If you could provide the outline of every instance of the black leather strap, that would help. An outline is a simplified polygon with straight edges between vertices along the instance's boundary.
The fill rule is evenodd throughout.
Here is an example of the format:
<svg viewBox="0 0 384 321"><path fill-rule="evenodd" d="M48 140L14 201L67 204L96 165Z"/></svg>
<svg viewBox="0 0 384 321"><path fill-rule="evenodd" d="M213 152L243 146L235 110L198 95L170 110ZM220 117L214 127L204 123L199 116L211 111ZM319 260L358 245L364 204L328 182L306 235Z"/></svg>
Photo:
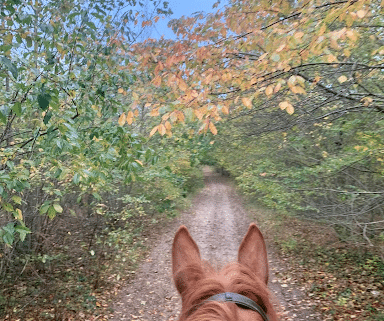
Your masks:
<svg viewBox="0 0 384 321"><path fill-rule="evenodd" d="M197 307L200 306L208 301L228 302L232 302L238 305L239 306L247 308L257 312L261 315L264 321L268 321L268 318L265 312L257 303L245 296L236 293L228 292L224 292L226 293L222 293L214 295L210 297L206 300L198 305L198 306L194 307L193 311L195 311Z"/></svg>

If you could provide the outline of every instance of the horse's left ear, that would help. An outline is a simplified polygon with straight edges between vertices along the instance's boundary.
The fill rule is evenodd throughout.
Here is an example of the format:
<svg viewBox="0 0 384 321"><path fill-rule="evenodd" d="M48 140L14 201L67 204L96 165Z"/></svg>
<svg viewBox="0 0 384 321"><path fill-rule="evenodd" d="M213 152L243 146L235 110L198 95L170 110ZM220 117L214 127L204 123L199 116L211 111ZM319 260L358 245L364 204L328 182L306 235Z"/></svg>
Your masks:
<svg viewBox="0 0 384 321"><path fill-rule="evenodd" d="M179 292L182 293L185 287L187 282L191 279L191 276L184 273L179 273L184 268L191 265L201 265L201 260L200 255L198 247L196 243L191 236L187 228L183 224L178 230L175 235L173 243L172 252L172 259L173 275L176 286Z"/></svg>
<svg viewBox="0 0 384 321"><path fill-rule="evenodd" d="M247 266L249 268L266 284L268 283L268 279L269 275L267 254L265 242L262 234L256 225L253 222L249 227L249 228L245 236L240 245L238 253L238 262L243 265Z"/></svg>

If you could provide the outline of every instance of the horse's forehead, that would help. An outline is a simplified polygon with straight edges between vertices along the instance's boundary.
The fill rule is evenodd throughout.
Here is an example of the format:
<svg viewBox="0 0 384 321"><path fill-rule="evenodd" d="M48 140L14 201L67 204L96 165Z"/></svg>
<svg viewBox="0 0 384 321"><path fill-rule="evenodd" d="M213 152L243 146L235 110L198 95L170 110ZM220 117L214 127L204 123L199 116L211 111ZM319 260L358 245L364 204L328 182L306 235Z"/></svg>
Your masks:
<svg viewBox="0 0 384 321"><path fill-rule="evenodd" d="M263 319L260 314L254 311L247 309L238 308L238 312L239 320L242 321L263 321Z"/></svg>

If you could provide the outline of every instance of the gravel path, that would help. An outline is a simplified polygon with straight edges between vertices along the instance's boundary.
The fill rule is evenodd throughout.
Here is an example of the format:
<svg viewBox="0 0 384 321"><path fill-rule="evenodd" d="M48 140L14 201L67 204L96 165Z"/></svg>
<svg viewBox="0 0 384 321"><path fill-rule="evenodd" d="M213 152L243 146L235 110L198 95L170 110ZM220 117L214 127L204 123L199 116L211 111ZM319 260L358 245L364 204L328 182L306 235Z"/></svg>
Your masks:
<svg viewBox="0 0 384 321"><path fill-rule="evenodd" d="M186 225L199 247L202 258L219 267L236 259L239 245L252 221L244 210L237 195L228 179L205 168L205 188L196 196L192 207L189 212L185 213L176 219L155 236L153 242L154 246L151 252L141 266L134 279L123 288L113 307L114 311L110 318L115 321L135 320L140 321L169 321L176 320L181 309L181 300L173 284L171 261L171 251L173 239L178 227L182 224ZM301 320L322 321L321 317L313 309L313 302L306 299L297 284L281 278L284 270L288 268L283 261L276 256L269 247L270 277L269 287L274 295L276 307L281 320Z"/></svg>

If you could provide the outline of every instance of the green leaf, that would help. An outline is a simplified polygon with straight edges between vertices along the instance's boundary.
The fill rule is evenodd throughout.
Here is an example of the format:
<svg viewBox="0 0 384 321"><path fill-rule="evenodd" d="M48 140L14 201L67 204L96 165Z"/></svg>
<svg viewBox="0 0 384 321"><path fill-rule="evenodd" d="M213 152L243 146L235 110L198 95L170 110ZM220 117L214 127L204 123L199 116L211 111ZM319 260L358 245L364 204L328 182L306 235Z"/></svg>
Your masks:
<svg viewBox="0 0 384 321"><path fill-rule="evenodd" d="M63 211L63 209L60 204L56 203L54 203L53 206L56 212L58 213L62 213Z"/></svg>
<svg viewBox="0 0 384 321"><path fill-rule="evenodd" d="M21 116L21 104L20 102L16 102L12 108L13 112L18 116Z"/></svg>
<svg viewBox="0 0 384 321"><path fill-rule="evenodd" d="M12 196L12 200L17 204L21 205L21 199L22 201L21 197L14 195L16 196Z"/></svg>
<svg viewBox="0 0 384 321"><path fill-rule="evenodd" d="M3 230L12 235L13 235L14 231L15 231L14 224L12 221L11 223L8 223L5 227L4 225Z"/></svg>
<svg viewBox="0 0 384 321"><path fill-rule="evenodd" d="M42 214L46 214L50 206L50 204L43 204L40 209L40 213Z"/></svg>
<svg viewBox="0 0 384 321"><path fill-rule="evenodd" d="M40 93L37 98L39 106L42 110L47 110L49 106L49 104L51 97L49 94L45 93Z"/></svg>
<svg viewBox="0 0 384 321"><path fill-rule="evenodd" d="M31 233L30 229L29 229L25 226L17 225L15 228L15 230L19 233L20 237L20 240L23 241L24 241L27 234Z"/></svg>
<svg viewBox="0 0 384 321"><path fill-rule="evenodd" d="M97 193L95 192L91 194L95 197L94 198L100 201L101 200L101 196Z"/></svg>
<svg viewBox="0 0 384 321"><path fill-rule="evenodd" d="M7 119L2 110L0 110L0 121L5 124L7 123Z"/></svg>
<svg viewBox="0 0 384 321"><path fill-rule="evenodd" d="M32 45L32 38L29 36L28 36L25 38L27 43L27 47L31 47Z"/></svg>
<svg viewBox="0 0 384 321"><path fill-rule="evenodd" d="M73 177L73 183L77 185L78 183L79 185L80 180L80 176L77 172Z"/></svg>
<svg viewBox="0 0 384 321"><path fill-rule="evenodd" d="M3 239L3 240L6 244L11 245L12 245L14 241L14 237L13 234L10 234L6 232L5 234L4 232Z"/></svg>
<svg viewBox="0 0 384 321"><path fill-rule="evenodd" d="M48 211L47 213L49 218L52 219L56 216L56 211L54 207L53 206L49 206Z"/></svg>
<svg viewBox="0 0 384 321"><path fill-rule="evenodd" d="M43 120L44 124L47 125L52 116L53 115L51 111L48 111L44 117Z"/></svg>
<svg viewBox="0 0 384 321"><path fill-rule="evenodd" d="M10 203L5 203L2 205L4 210L8 212L12 212L14 210L13 207Z"/></svg>
<svg viewBox="0 0 384 321"><path fill-rule="evenodd" d="M14 78L17 78L18 74L18 72L16 66L13 64L12 64L11 60L6 57L2 57L1 60L2 64L4 64L7 69L11 72Z"/></svg>

